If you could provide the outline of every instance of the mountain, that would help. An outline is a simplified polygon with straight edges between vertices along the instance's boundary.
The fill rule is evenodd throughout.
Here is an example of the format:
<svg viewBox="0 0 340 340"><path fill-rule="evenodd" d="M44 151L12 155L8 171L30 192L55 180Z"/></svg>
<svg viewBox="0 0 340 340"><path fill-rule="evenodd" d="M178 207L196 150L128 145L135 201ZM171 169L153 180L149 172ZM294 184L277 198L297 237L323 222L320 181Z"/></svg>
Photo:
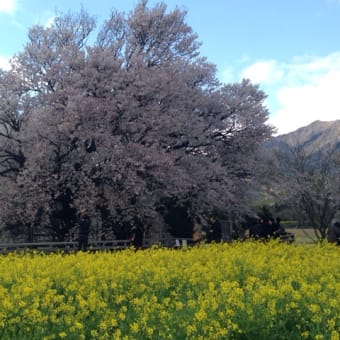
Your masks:
<svg viewBox="0 0 340 340"><path fill-rule="evenodd" d="M326 122L322 121L316 121L307 126L299 128L295 131L286 134L273 137L266 143L266 147L273 149L277 149L284 150L292 146L304 146L305 150L308 154L313 154L320 151L322 152L336 149L340 151L340 120Z"/></svg>

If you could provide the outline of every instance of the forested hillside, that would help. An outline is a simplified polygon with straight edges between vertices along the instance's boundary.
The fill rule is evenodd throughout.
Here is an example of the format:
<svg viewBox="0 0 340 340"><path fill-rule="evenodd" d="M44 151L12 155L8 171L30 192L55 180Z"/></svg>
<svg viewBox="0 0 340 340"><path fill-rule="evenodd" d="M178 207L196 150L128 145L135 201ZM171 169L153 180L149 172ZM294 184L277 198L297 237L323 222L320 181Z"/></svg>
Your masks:
<svg viewBox="0 0 340 340"><path fill-rule="evenodd" d="M329 122L316 121L291 133L271 138L265 143L264 156L266 166L259 180L263 183L263 190L271 199L271 203L279 212L284 213L286 217L298 220L300 224L311 226L315 229L318 238L325 238L329 226L339 213L340 207L340 120Z"/></svg>
<svg viewBox="0 0 340 340"><path fill-rule="evenodd" d="M340 149L340 119L335 121L330 121L326 122L320 121L316 121L307 126L300 128L297 130L286 134L271 138L267 143L267 146L271 148L285 149L289 146L295 146L299 145L304 146L305 150L309 155L321 151L329 151L333 149Z"/></svg>

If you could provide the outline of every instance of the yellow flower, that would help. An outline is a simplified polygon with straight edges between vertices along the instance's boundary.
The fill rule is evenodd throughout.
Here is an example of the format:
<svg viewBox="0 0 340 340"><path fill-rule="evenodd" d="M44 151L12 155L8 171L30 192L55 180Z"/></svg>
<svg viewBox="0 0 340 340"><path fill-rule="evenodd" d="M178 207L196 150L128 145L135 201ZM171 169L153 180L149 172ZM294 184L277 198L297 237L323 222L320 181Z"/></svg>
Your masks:
<svg viewBox="0 0 340 340"><path fill-rule="evenodd" d="M106 322L105 321L101 321L99 326L102 331L106 331L108 327Z"/></svg>
<svg viewBox="0 0 340 340"><path fill-rule="evenodd" d="M113 327L117 327L118 325L118 323L116 319L115 318L111 318L110 322L110 326Z"/></svg>
<svg viewBox="0 0 340 340"><path fill-rule="evenodd" d="M76 321L74 324L74 328L78 330L82 330L83 328L83 324L79 322Z"/></svg>
<svg viewBox="0 0 340 340"><path fill-rule="evenodd" d="M336 322L332 317L331 319L327 320L327 327L329 330L333 330L335 328Z"/></svg>
<svg viewBox="0 0 340 340"><path fill-rule="evenodd" d="M149 327L145 329L147 330L146 331L147 335L151 337L152 336L154 332L153 328Z"/></svg>
<svg viewBox="0 0 340 340"><path fill-rule="evenodd" d="M304 338L308 338L309 336L309 332L307 331L305 331L300 335Z"/></svg>
<svg viewBox="0 0 340 340"><path fill-rule="evenodd" d="M201 310L195 313L195 317L198 321L202 321L202 320L206 319L207 315L205 311Z"/></svg>
<svg viewBox="0 0 340 340"><path fill-rule="evenodd" d="M139 332L139 326L137 322L133 322L130 326L130 328L132 332L133 333L135 334Z"/></svg>
<svg viewBox="0 0 340 340"><path fill-rule="evenodd" d="M197 329L195 325L193 323L192 325L188 325L186 328L186 331L189 336L196 333L197 331Z"/></svg>
<svg viewBox="0 0 340 340"><path fill-rule="evenodd" d="M121 331L122 330L118 329L114 332L114 339L118 339L117 340L121 339Z"/></svg>
<svg viewBox="0 0 340 340"><path fill-rule="evenodd" d="M338 332L334 330L333 330L331 334L331 340L338 340L340 339L339 332Z"/></svg>
<svg viewBox="0 0 340 340"><path fill-rule="evenodd" d="M180 301L176 301L175 304L176 310L178 310L178 311L183 309L183 305L184 306L182 302Z"/></svg>
<svg viewBox="0 0 340 340"><path fill-rule="evenodd" d="M319 306L315 304L311 304L309 307L309 310L313 313L318 313L320 311L320 307Z"/></svg>
<svg viewBox="0 0 340 340"><path fill-rule="evenodd" d="M320 340L324 339L324 335L318 334L315 336L315 340Z"/></svg>
<svg viewBox="0 0 340 340"><path fill-rule="evenodd" d="M98 336L99 335L97 330L91 330L91 332L90 333L92 338L97 338Z"/></svg>
<svg viewBox="0 0 340 340"><path fill-rule="evenodd" d="M340 270L338 249L334 247L307 245L287 245L276 243L239 242L226 245L204 245L185 250L152 249L137 253L131 251L61 255L14 255L0 256L0 327L10 331L14 334L34 329L41 339L52 340L67 338L107 340L112 339L136 339L140 337L164 339L174 339L180 335L190 339L227 339L242 334L246 339L254 324L259 324L265 332L274 329L284 315L294 314L295 332L292 336L297 338L318 339L323 335L332 340L339 340L340 286L337 275ZM328 272L324 266L326 262L335 270ZM266 320L260 325L263 314Z"/></svg>

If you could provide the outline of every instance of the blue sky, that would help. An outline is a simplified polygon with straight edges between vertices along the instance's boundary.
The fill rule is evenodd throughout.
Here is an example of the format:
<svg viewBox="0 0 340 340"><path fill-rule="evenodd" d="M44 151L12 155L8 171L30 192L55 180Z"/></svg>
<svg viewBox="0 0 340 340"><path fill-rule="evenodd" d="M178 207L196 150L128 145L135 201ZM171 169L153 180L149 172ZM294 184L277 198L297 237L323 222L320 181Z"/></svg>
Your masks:
<svg viewBox="0 0 340 340"><path fill-rule="evenodd" d="M331 120L340 119L340 0L165 0L169 8L176 6L188 10L187 21L198 35L202 44L201 53L217 66L219 79L224 82L236 82L249 77L254 83L258 83L268 96L266 104L270 112L269 123L277 127L279 134L286 133L317 120ZM27 40L27 29L37 23L45 25L52 20L56 10L64 12L70 11L78 11L82 5L91 14L96 16L99 24L108 17L111 7L128 12L136 4L137 0L20 0L0 0L0 67L6 68L8 59L14 54L20 51ZM159 1L149 0L149 6Z"/></svg>

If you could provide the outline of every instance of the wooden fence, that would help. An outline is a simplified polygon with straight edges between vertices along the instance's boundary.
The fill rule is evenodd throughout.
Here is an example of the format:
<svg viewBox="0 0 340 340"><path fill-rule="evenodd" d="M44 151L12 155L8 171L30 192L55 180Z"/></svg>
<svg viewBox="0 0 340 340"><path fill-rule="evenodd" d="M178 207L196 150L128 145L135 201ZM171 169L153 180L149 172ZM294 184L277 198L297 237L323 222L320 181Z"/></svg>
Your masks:
<svg viewBox="0 0 340 340"><path fill-rule="evenodd" d="M74 252L78 250L78 241L54 242L46 241L48 242L32 242L0 243L0 253L4 254L9 252L28 251L55 252L59 251L68 252ZM89 240L88 245L88 251L109 251L120 250L125 249L131 246L130 240ZM192 243L192 239L187 239L183 238L177 239L172 239L163 239L155 241L156 240L145 239L143 243L143 248L147 248L153 246L174 247L185 247L189 244Z"/></svg>
<svg viewBox="0 0 340 340"><path fill-rule="evenodd" d="M5 243L0 243L0 254L3 254L11 252L30 251L53 252L61 251L66 252L74 252L78 250L78 241L54 242L48 242L37 242ZM112 251L125 249L132 246L130 240L89 240L88 247L88 251ZM185 248L193 244L193 240L190 238L169 238L157 240L145 239L143 243L143 248L147 248L153 246L159 246L171 248ZM280 242L291 243L295 241L295 236L291 233L286 233L280 236Z"/></svg>

